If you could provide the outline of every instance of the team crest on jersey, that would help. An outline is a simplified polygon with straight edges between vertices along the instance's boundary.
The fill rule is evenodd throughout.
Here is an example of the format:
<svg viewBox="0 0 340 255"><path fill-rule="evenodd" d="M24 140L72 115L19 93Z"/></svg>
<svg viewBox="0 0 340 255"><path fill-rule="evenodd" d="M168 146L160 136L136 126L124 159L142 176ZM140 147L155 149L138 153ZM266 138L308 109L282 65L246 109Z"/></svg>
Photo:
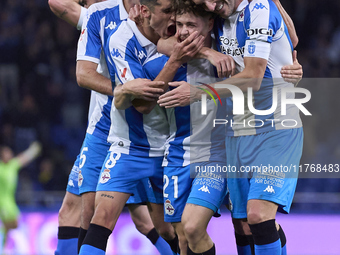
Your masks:
<svg viewBox="0 0 340 255"><path fill-rule="evenodd" d="M110 175L110 171L109 169L105 169L102 173L100 179L100 183L104 184L105 183L111 178Z"/></svg>
<svg viewBox="0 0 340 255"><path fill-rule="evenodd" d="M248 50L249 54L254 54L255 52L256 47L255 42L250 42L250 45L248 45Z"/></svg>
<svg viewBox="0 0 340 255"><path fill-rule="evenodd" d="M244 20L244 11L243 9L239 16L239 22L243 22Z"/></svg>
<svg viewBox="0 0 340 255"><path fill-rule="evenodd" d="M167 199L164 204L165 209L165 213L168 215L173 215L175 210L175 209L172 205L170 200L168 199Z"/></svg>
<svg viewBox="0 0 340 255"><path fill-rule="evenodd" d="M78 186L81 187L83 182L83 175L81 174L81 170L79 170L78 177Z"/></svg>

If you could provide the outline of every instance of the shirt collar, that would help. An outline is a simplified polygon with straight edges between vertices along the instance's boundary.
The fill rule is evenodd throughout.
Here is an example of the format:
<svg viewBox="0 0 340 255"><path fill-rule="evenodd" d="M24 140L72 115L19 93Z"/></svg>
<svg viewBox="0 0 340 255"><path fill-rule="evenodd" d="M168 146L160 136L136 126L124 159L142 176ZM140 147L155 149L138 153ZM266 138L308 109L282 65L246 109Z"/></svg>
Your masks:
<svg viewBox="0 0 340 255"><path fill-rule="evenodd" d="M237 8L236 12L240 12L249 4L248 0L243 0L239 5Z"/></svg>
<svg viewBox="0 0 340 255"><path fill-rule="evenodd" d="M119 13L122 21L123 20L128 19L128 13L125 8L124 5L123 0L118 0L119 9Z"/></svg>
<svg viewBox="0 0 340 255"><path fill-rule="evenodd" d="M135 23L131 19L127 19L127 22L131 28L139 43L142 47L145 47L151 44L155 45L151 42L151 41L146 38L140 31Z"/></svg>

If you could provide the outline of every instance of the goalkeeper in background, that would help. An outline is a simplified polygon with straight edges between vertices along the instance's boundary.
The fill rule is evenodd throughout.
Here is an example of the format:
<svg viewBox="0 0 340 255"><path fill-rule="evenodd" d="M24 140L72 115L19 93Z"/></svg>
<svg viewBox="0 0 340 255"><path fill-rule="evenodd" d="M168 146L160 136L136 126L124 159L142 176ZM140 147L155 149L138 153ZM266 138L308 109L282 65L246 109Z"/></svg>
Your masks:
<svg viewBox="0 0 340 255"><path fill-rule="evenodd" d="M2 246L4 248L8 231L11 229L17 228L18 224L19 209L16 203L15 198L15 194L17 185L18 173L20 169L26 166L30 163L40 154L41 150L41 145L37 142L32 142L29 148L22 152L15 157L11 148L7 146L0 146L0 213L0 218L2 222L4 231L3 235L3 239Z"/></svg>

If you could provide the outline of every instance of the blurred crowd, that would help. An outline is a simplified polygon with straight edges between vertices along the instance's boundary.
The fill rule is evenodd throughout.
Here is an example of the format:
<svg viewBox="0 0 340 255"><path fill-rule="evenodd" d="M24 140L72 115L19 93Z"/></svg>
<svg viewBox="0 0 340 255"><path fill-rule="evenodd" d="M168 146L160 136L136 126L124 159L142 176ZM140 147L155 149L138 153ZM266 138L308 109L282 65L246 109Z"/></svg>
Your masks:
<svg viewBox="0 0 340 255"><path fill-rule="evenodd" d="M47 0L3 0L0 12L0 143L8 145L17 153L25 149L33 140L39 140L43 145L43 154L33 165L21 171L19 180L18 191L22 197L18 201L24 204L31 203L30 195L32 191L63 191L66 186L68 174L78 153L85 133L89 96L89 91L79 88L75 79L76 48L79 32L68 24L54 16L49 8ZM340 163L340 121L337 117L337 111L340 107L338 96L340 92L340 86L336 86L336 80L329 82L333 78L340 78L340 21L338 17L340 9L340 1L280 0L294 21L299 38L298 59L303 66L305 80L300 84L311 91L312 99L306 106L312 113L313 117L304 117L305 135L305 150L301 163ZM310 191L319 192L340 192L340 179L302 179L299 183L297 191L304 192ZM335 208L340 209L339 203ZM334 204L329 207L334 209Z"/></svg>

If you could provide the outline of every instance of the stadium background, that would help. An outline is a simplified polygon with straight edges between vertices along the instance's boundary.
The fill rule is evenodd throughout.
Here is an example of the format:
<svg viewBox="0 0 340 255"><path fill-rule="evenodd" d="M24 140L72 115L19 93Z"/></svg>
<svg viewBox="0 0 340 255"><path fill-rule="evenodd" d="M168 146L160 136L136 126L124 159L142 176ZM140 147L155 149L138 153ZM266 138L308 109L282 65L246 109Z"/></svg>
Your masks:
<svg viewBox="0 0 340 255"><path fill-rule="evenodd" d="M65 22L55 17L48 7L47 0L1 0L0 22L0 142L10 145L16 153L22 151L33 141L37 139L42 142L44 148L40 158L20 172L16 198L22 212L20 227L11 232L6 250L8 254L52 254L56 244L57 222L57 212L61 204L69 172L78 153L85 133L89 98L89 91L79 88L76 83L75 74L75 65L76 45L79 32ZM299 61L303 66L305 80L300 84L311 92L312 100L305 106L314 116L304 118L305 143L302 164L340 164L340 121L338 112L340 108L340 88L338 79L340 75L340 21L338 17L340 9L340 1L280 0L294 21L300 41L297 48ZM279 216L288 237L288 248L291 254L313 254L317 255L340 254L340 245L336 239L340 234L340 178L312 178L316 176L312 172L308 177L299 180L291 216ZM119 222L109 246L110 253L123 254L148 254L155 253L149 241L135 231L126 213ZM224 209L222 218L213 221L210 227L210 232L216 242L218 254L235 254L235 248L229 213Z"/></svg>

